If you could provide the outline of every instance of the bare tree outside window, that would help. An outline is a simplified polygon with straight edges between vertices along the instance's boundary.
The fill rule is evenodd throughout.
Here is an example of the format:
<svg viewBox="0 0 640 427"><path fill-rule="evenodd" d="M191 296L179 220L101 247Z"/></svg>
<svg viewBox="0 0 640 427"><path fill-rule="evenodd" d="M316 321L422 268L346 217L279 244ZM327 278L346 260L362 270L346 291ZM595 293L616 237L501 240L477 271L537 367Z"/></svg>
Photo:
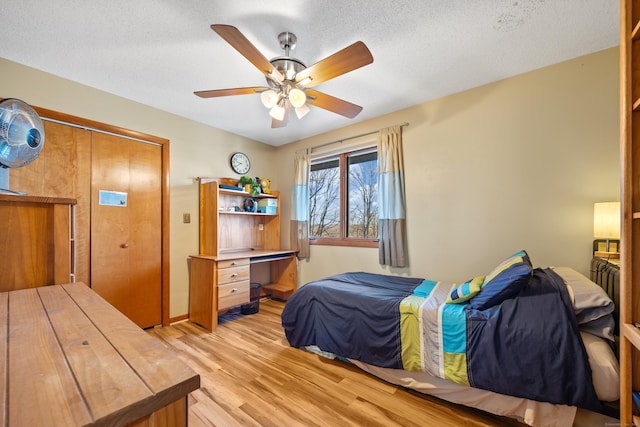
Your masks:
<svg viewBox="0 0 640 427"><path fill-rule="evenodd" d="M349 203L349 218L348 237L372 239L378 239L377 181L377 152L373 152L349 157L349 181L348 185Z"/></svg>
<svg viewBox="0 0 640 427"><path fill-rule="evenodd" d="M345 153L327 158L312 161L309 181L310 205L310 235L312 243L317 244L361 246L377 247L378 234L377 175L377 149L369 149Z"/></svg>
<svg viewBox="0 0 640 427"><path fill-rule="evenodd" d="M340 212L339 193L340 189L339 174L339 159L334 159L312 165L309 180L310 206L310 236L315 237L340 237Z"/></svg>

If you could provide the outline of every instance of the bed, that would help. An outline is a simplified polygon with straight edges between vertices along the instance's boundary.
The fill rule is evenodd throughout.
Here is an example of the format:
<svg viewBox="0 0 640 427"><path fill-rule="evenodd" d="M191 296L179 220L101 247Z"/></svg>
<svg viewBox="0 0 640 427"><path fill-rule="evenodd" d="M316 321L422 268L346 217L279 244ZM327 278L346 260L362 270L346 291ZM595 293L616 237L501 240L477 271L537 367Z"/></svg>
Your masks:
<svg viewBox="0 0 640 427"><path fill-rule="evenodd" d="M286 302L282 315L282 325L290 345L326 356L343 359L387 381L450 401L512 418L533 426L571 425L578 407L603 413L602 402L617 401L619 396L619 366L613 350L614 304L603 290L581 274L567 267L533 268L527 251L519 251L501 262L489 273L459 284L425 279L358 272L341 274L305 284Z"/></svg>

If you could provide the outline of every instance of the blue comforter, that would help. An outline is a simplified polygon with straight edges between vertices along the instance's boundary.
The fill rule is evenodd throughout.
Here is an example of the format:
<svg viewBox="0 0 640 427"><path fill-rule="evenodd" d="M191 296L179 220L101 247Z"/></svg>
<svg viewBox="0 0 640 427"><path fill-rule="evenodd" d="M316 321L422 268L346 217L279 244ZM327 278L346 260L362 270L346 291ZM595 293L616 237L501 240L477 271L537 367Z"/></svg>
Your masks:
<svg viewBox="0 0 640 427"><path fill-rule="evenodd" d="M421 279L364 273L346 273L309 283L298 290L287 302L282 314L282 324L290 345L296 347L317 346L321 350L381 367L424 371L455 382L508 395L559 404L577 406L596 411L602 410L592 384L590 367L569 297L562 279L550 269L535 269L531 279L517 296L485 310L470 309L466 304L445 304L446 297L455 284Z"/></svg>

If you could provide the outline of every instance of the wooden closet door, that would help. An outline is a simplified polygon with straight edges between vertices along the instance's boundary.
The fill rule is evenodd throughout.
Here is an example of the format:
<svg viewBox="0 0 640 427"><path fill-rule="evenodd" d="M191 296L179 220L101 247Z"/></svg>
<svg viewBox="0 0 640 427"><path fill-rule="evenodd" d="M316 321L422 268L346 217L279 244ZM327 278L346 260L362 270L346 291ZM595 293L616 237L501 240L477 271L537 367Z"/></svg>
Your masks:
<svg viewBox="0 0 640 427"><path fill-rule="evenodd" d="M94 132L92 136L91 223L91 286L95 291L142 328L150 327L161 323L162 271L162 231L161 146L145 143L110 135ZM100 190L126 193L126 207L100 204Z"/></svg>

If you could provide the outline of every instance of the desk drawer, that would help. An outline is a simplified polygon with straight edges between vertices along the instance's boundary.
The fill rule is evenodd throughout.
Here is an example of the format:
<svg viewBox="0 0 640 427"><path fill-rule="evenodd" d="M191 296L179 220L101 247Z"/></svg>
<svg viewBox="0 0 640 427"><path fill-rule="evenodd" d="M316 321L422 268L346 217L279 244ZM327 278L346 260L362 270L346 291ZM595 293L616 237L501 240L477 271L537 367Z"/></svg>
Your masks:
<svg viewBox="0 0 640 427"><path fill-rule="evenodd" d="M234 267L226 268L218 268L218 285L246 280L249 280L250 274L250 269L249 264L245 266Z"/></svg>
<svg viewBox="0 0 640 427"><path fill-rule="evenodd" d="M224 309L243 304L249 303L250 299L250 284L248 279L240 282L236 282L218 286L218 310Z"/></svg>
<svg viewBox="0 0 640 427"><path fill-rule="evenodd" d="M250 262L249 258L240 258L242 259L237 259L225 260L217 261L217 265L219 269L246 265L248 266Z"/></svg>

